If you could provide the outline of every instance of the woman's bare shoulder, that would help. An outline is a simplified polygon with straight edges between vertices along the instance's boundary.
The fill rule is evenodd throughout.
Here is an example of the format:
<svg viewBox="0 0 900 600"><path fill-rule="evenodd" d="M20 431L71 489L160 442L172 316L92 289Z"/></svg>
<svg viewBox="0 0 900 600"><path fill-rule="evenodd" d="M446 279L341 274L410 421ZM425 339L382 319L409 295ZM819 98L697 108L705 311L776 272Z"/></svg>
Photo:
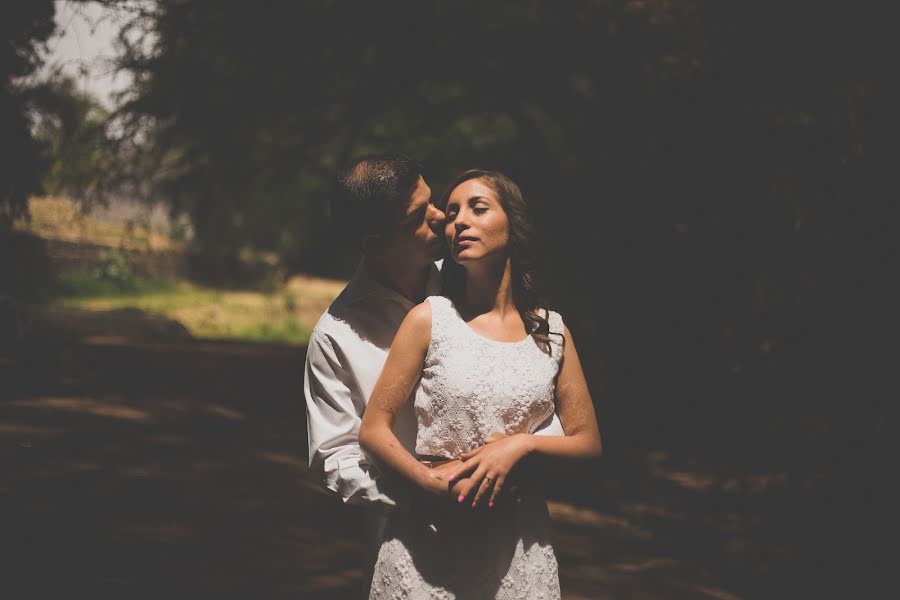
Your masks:
<svg viewBox="0 0 900 600"><path fill-rule="evenodd" d="M411 309L405 318L404 322L409 322L419 326L426 324L430 326L432 314L432 309L429 301L425 300Z"/></svg>
<svg viewBox="0 0 900 600"><path fill-rule="evenodd" d="M423 340L426 346L430 339L432 320L432 310L428 301L424 301L410 310L403 321L398 332L397 336L410 340Z"/></svg>

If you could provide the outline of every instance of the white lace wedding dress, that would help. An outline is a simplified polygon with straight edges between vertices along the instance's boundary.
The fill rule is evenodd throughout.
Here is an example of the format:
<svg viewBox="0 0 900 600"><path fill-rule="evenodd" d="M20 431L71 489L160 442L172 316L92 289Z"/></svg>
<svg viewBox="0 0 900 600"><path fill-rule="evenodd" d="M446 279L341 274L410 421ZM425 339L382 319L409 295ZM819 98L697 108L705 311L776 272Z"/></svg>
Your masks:
<svg viewBox="0 0 900 600"><path fill-rule="evenodd" d="M550 526L545 499L537 492L525 493L522 503L500 503L494 508L471 509L469 505L450 506L438 512L398 510L391 513L374 570L370 599L560 599L557 563L550 541ZM476 334L460 316L452 302L443 296L428 297L432 312L431 339L415 404L418 423L416 450L419 455L451 457L483 445L483 440L495 431L510 434L535 431L553 415L555 383L562 357L562 318L550 310L548 317L552 343L542 348L530 335L520 342L497 342Z"/></svg>

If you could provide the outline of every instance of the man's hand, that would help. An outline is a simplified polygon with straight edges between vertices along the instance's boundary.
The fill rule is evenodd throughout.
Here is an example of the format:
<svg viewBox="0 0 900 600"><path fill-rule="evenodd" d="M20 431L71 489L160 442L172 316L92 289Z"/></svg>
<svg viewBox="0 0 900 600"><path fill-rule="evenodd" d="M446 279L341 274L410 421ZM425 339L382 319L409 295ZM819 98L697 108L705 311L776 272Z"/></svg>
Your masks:
<svg viewBox="0 0 900 600"><path fill-rule="evenodd" d="M459 483L451 483L449 479L450 474L452 473L462 465L462 461L457 459L451 459L430 468L430 477L428 487L422 489L423 492L434 501L439 503L449 495Z"/></svg>
<svg viewBox="0 0 900 600"><path fill-rule="evenodd" d="M451 495L457 493L461 482L450 484L449 475L463 464L461 460L452 459L430 468L431 484L426 488L419 488L414 492L413 511L429 522L435 523L440 522L445 512L451 508Z"/></svg>

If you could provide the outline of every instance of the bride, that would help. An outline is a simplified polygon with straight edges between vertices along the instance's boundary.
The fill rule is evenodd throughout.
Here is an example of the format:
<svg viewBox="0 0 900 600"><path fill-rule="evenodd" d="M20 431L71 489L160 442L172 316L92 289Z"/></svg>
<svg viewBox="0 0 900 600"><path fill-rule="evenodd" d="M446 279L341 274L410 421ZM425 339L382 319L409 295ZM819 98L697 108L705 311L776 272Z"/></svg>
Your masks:
<svg viewBox="0 0 900 600"><path fill-rule="evenodd" d="M411 482L431 500L406 511L396 510L390 515L376 563L370 598L560 598L558 568L551 543L546 501L536 490L522 490L514 503L502 501L509 497L510 475L526 456L541 456L567 460L595 458L601 454L601 442L593 406L572 338L560 315L541 306L534 289L534 236L525 201L517 185L501 173L473 169L462 174L441 198L447 218L444 231L451 258L444 267L445 296L432 296L409 313L395 336L385 367L368 403L359 434L360 445L384 469ZM393 419L418 383L414 401L418 424L415 457L405 450L392 432ZM556 410L565 431L565 436L532 435ZM451 468L434 468L443 459Z"/></svg>

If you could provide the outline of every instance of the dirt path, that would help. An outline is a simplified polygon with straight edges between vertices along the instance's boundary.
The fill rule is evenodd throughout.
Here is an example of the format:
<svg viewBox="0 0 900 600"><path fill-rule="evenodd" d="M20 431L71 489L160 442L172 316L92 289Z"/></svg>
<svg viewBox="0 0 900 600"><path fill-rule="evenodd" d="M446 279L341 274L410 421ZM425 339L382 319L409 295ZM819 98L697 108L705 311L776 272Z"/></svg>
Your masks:
<svg viewBox="0 0 900 600"><path fill-rule="evenodd" d="M17 591L8 598L347 598L358 589L360 513L324 493L307 471L301 381L302 349L286 346L233 343L137 341L97 336L67 347L59 363L59 382L42 390L23 388L0 399L0 523L4 589ZM786 565L793 559L787 537L765 515L784 501L785 481L777 475L704 474L702 469L680 469L664 452L615 457L607 462L602 473L565 475L558 484L565 498L551 502L564 596L569 599L790 597L804 582L790 578ZM7 364L6 377L16 376L15 368Z"/></svg>

